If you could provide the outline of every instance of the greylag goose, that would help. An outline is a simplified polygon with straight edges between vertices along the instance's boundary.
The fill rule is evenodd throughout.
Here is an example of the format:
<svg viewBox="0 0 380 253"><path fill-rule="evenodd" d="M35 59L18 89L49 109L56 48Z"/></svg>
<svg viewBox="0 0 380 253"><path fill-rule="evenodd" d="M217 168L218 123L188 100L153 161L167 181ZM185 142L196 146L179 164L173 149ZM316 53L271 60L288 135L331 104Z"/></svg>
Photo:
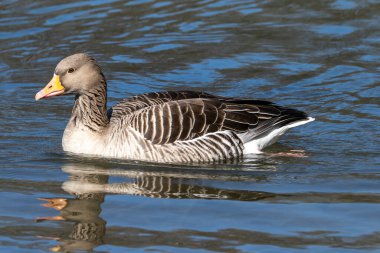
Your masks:
<svg viewBox="0 0 380 253"><path fill-rule="evenodd" d="M75 101L71 117L64 132L62 142L63 150L71 153L156 162L175 163L206 163L223 161L238 158L249 153L260 153L262 149L273 143L289 129L315 120L302 111L279 106L268 101L232 98L217 96L202 92L184 91L155 92L134 96L124 100L107 110L107 85L105 77L95 59L84 53L79 53L67 57L60 61L55 69L52 79L44 88L35 95L36 100L54 96L70 94L75 95Z"/></svg>

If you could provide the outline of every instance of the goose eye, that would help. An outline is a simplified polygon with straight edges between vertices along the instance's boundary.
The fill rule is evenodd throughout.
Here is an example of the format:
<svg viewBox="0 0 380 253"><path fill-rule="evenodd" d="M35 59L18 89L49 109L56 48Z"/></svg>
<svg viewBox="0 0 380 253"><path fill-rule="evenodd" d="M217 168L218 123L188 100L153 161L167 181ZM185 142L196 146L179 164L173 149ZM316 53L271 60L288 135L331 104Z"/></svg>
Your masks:
<svg viewBox="0 0 380 253"><path fill-rule="evenodd" d="M74 68L69 68L68 71L68 73L73 73L74 72Z"/></svg>

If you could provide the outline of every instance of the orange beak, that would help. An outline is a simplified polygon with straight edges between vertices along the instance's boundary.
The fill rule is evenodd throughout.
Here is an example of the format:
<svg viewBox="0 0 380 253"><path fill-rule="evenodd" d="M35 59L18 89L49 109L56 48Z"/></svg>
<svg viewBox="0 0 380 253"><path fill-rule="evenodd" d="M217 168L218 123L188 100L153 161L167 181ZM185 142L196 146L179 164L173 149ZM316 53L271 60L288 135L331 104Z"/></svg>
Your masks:
<svg viewBox="0 0 380 253"><path fill-rule="evenodd" d="M59 75L54 74L53 77L47 85L35 95L35 100L37 101L41 99L41 98L45 98L53 96L56 96L61 94L64 93L64 89L65 90L60 81L60 79Z"/></svg>

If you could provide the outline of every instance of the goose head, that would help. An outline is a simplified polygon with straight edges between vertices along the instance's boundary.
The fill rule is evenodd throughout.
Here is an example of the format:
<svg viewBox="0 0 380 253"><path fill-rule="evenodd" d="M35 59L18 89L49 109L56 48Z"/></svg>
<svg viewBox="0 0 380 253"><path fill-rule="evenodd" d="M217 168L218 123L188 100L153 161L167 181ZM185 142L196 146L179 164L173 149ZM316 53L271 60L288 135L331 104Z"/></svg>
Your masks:
<svg viewBox="0 0 380 253"><path fill-rule="evenodd" d="M60 61L56 67L52 78L46 86L35 95L35 99L38 100L49 97L69 94L80 95L98 86L104 78L101 70L94 58L84 53L79 53L67 57Z"/></svg>

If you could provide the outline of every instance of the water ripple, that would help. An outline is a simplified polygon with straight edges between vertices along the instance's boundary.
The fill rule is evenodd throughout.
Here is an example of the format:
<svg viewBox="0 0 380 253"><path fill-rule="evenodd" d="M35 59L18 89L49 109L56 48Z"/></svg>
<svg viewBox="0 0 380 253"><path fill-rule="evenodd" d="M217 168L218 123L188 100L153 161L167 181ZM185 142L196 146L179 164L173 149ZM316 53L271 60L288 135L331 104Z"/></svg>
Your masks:
<svg viewBox="0 0 380 253"><path fill-rule="evenodd" d="M141 251L287 252L300 251L362 251L378 249L379 187L379 149L380 127L379 82L380 72L378 50L380 44L379 25L380 5L375 1L345 0L318 1L288 0L279 1L231 0L160 1L156 0L116 1L89 0L71 1L5 1L0 4L0 96L2 103L0 114L0 196L5 204L0 209L1 243L5 251L87 251L126 251L131 249ZM84 158L62 152L61 137L73 106L73 98L68 95L35 103L34 95L51 77L57 62L63 57L76 52L87 52L99 60L108 82L108 100L112 105L124 98L135 94L160 90L198 90L222 95L268 100L308 112L316 121L291 131L262 154L249 156L236 163L198 166L165 165L107 159ZM280 156L292 150L303 150L304 158Z"/></svg>

